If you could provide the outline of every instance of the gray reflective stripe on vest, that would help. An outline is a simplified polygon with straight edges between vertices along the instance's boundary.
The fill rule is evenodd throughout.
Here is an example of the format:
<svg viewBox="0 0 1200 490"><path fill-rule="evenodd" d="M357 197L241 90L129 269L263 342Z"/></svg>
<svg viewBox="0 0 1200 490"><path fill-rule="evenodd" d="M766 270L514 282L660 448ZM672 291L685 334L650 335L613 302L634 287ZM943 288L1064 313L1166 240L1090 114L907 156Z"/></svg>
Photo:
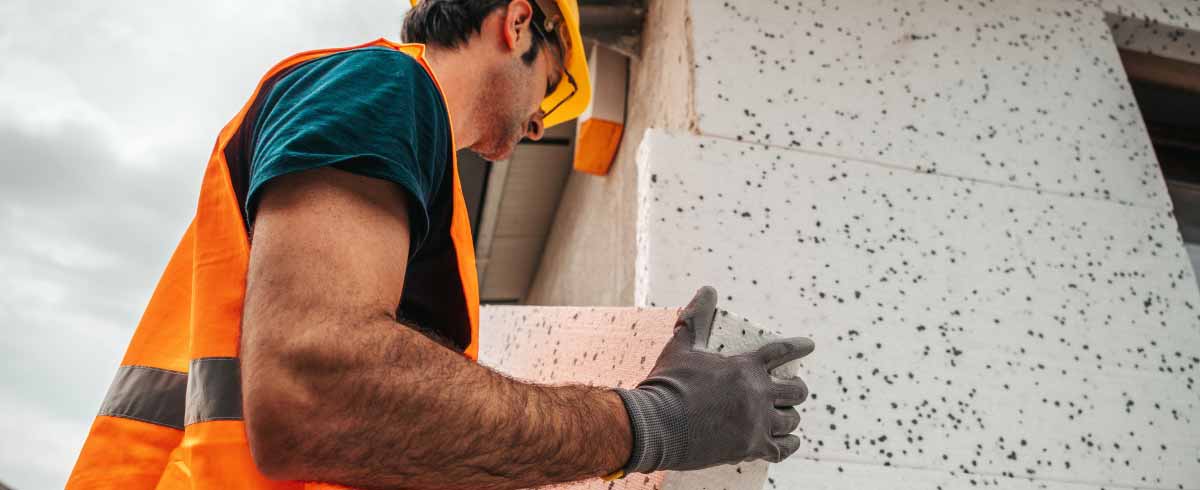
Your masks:
<svg viewBox="0 0 1200 490"><path fill-rule="evenodd" d="M187 373L141 366L121 366L118 371L98 414L132 419L179 429L184 428L184 403L186 391Z"/></svg>
<svg viewBox="0 0 1200 490"><path fill-rule="evenodd" d="M242 420L242 400L240 384L240 364L237 358L202 358L192 360L189 367L190 372L187 385L185 425L215 420Z"/></svg>
<svg viewBox="0 0 1200 490"><path fill-rule="evenodd" d="M202 358L192 360L189 367L191 374L143 366L120 366L98 415L126 418L183 430L185 425L215 420L241 420L242 416L239 361L235 358Z"/></svg>

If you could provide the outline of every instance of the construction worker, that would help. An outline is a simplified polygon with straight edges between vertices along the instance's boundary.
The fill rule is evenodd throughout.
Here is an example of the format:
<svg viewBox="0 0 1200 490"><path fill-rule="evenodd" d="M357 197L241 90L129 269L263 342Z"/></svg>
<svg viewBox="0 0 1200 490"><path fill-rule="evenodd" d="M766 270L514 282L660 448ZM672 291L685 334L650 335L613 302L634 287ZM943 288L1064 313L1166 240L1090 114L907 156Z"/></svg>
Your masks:
<svg viewBox="0 0 1200 490"><path fill-rule="evenodd" d="M425 0L405 16L402 45L381 40L350 48L310 51L287 58L268 72L240 113L221 131L204 175L197 210L154 293L88 436L67 488L294 489L331 486L426 489L507 489L665 469L684 470L763 458L778 462L798 449L796 406L808 395L803 381L774 379L767 371L813 350L809 339L784 340L748 354L728 357L702 351L713 317L717 293L704 287L680 316L675 334L646 380L633 389L536 385L513 380L473 362L478 354L478 297L471 235L458 179L455 150L469 148L490 160L506 158L521 138L539 139L546 127L577 117L591 97L575 0Z"/></svg>

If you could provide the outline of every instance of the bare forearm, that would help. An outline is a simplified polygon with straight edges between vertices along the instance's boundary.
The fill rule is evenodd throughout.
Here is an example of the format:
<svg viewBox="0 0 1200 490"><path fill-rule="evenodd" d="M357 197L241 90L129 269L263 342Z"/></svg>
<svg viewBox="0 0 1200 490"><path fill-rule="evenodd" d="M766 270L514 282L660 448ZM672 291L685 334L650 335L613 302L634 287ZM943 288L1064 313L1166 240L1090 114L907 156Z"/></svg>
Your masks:
<svg viewBox="0 0 1200 490"><path fill-rule="evenodd" d="M613 392L588 387L549 387L524 384L494 373L397 322L393 314L403 295L410 244L406 193L393 183L332 169L315 169L276 178L264 190L258 208L248 269L241 342L243 403L248 439L256 465L269 478L334 482L360 488L481 489L521 488L603 474L626 463L632 443L624 405Z"/></svg>
<svg viewBox="0 0 1200 490"><path fill-rule="evenodd" d="M613 391L583 386L543 386L519 382L472 362L387 317L340 329L338 346L327 345L304 350L302 358L291 359L286 377L304 381L298 387L307 394L297 424L308 424L305 437L292 438L289 468L301 470L300 478L335 482L363 488L482 489L522 488L598 476L619 468L628 459L632 436L623 404Z"/></svg>

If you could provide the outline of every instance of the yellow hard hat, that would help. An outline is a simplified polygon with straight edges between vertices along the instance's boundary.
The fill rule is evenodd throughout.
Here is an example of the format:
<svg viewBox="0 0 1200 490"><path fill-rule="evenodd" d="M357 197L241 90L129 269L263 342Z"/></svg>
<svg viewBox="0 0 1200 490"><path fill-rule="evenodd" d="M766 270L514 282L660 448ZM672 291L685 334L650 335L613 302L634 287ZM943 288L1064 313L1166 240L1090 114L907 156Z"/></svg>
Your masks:
<svg viewBox="0 0 1200 490"><path fill-rule="evenodd" d="M534 17L541 25L537 26L551 41L558 39L565 49L563 62L565 73L560 82L550 94L541 102L541 107L546 115L542 125L547 128L575 118L582 114L588 106L591 96L591 90L588 66L580 31L579 10L577 0L529 0L542 15ZM410 0L412 6L416 6L421 0Z"/></svg>

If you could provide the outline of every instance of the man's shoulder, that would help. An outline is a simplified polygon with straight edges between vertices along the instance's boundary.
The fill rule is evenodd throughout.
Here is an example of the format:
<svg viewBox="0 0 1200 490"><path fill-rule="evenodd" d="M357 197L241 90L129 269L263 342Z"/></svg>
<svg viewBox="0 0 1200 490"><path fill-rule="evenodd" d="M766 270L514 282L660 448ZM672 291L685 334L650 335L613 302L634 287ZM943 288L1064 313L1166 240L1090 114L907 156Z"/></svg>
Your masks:
<svg viewBox="0 0 1200 490"><path fill-rule="evenodd" d="M401 116L406 114L421 119L433 121L436 126L442 126L446 118L446 107L437 85L420 61L401 51L381 46L369 46L335 52L297 64L281 74L270 86L261 115L278 114L303 117L285 117L285 122L298 123L328 120L334 116L350 122L350 126L357 126L355 119L376 119L374 126L399 125L414 119Z"/></svg>
<svg viewBox="0 0 1200 490"><path fill-rule="evenodd" d="M411 56L398 50L375 46L370 46L332 53L297 65L285 78L301 81L327 82L329 77L348 77L365 82L384 82L393 84L408 83L432 87L429 76L419 62Z"/></svg>
<svg viewBox="0 0 1200 490"><path fill-rule="evenodd" d="M420 64L416 59L402 51L382 46L365 46L336 52L318 59L319 60L330 60L348 64L379 67L390 67L407 71L424 71Z"/></svg>

